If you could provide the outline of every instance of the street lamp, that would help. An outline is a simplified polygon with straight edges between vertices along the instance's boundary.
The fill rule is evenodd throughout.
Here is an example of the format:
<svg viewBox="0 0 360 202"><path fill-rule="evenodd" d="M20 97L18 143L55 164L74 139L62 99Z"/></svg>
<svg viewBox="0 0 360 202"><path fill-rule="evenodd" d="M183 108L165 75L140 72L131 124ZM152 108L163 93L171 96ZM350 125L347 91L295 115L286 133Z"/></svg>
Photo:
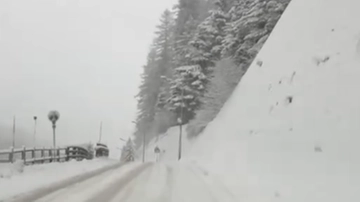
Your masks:
<svg viewBox="0 0 360 202"><path fill-rule="evenodd" d="M50 111L48 115L48 119L52 122L53 134L53 146L55 149L56 145L56 134L55 136L56 123L60 116L59 112L57 111Z"/></svg>
<svg viewBox="0 0 360 202"><path fill-rule="evenodd" d="M36 146L36 132L37 120L37 116L35 116L33 117L34 121L34 135L33 139L34 143L33 142L35 148Z"/></svg>
<svg viewBox="0 0 360 202"><path fill-rule="evenodd" d="M181 93L181 105L180 116L177 121L178 121L179 125L179 143L178 160L182 159L181 158L182 148L182 132L183 116L183 110L184 104L183 100L184 96L184 89L182 86Z"/></svg>
<svg viewBox="0 0 360 202"><path fill-rule="evenodd" d="M118 147L115 148L120 151L120 159L121 161L122 149L123 148Z"/></svg>
<svg viewBox="0 0 360 202"><path fill-rule="evenodd" d="M16 130L15 132L16 128L15 124L16 122L16 118L14 115L13 119L13 123L12 138L12 147L15 148L15 134Z"/></svg>
<svg viewBox="0 0 360 202"><path fill-rule="evenodd" d="M143 148L142 161L144 164L145 160L145 146L146 140L145 142L146 138L145 140L146 136L146 133L144 129L143 134ZM137 124L137 122L133 121L132 122L132 123Z"/></svg>
<svg viewBox="0 0 360 202"><path fill-rule="evenodd" d="M121 161L122 151L125 146L124 145L120 148L121 147L115 147L120 150L120 159ZM122 138L118 138L125 143L126 143L126 140Z"/></svg>
<svg viewBox="0 0 360 202"><path fill-rule="evenodd" d="M102 134L102 120L100 123L99 137L99 142L98 140L99 144L101 142Z"/></svg>

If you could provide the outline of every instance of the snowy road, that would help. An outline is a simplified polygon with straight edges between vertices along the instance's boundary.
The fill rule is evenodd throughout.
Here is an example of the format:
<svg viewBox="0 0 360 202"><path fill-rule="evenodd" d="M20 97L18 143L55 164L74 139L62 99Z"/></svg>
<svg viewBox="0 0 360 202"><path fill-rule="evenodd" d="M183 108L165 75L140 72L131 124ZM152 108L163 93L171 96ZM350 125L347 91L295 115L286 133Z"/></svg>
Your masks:
<svg viewBox="0 0 360 202"><path fill-rule="evenodd" d="M232 202L239 201L224 187L219 182L215 182L207 173L189 165L183 164L168 164L146 163L144 164L136 164L128 165L108 171L79 183L71 185L63 189L57 190L51 193L43 193L43 195L36 198L32 197L14 200L18 202L28 202L32 201L39 202L61 202L65 201L70 202L139 202L211 202L219 201L224 202Z"/></svg>

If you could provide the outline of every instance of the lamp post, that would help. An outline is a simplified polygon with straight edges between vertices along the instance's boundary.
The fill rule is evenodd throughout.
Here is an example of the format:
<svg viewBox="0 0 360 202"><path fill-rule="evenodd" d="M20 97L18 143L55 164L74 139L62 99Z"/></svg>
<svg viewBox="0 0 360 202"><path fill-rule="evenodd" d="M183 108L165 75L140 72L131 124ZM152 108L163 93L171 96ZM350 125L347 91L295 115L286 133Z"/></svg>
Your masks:
<svg viewBox="0 0 360 202"><path fill-rule="evenodd" d="M48 115L48 119L52 122L53 134L53 146L55 149L56 145L56 136L55 131L56 127L56 123L60 116L59 112L57 111L50 111Z"/></svg>
<svg viewBox="0 0 360 202"><path fill-rule="evenodd" d="M13 119L13 123L12 138L12 147L15 148L15 131L16 133L15 129L16 127L15 126L16 120L15 122L16 118L14 115Z"/></svg>
<svg viewBox="0 0 360 202"><path fill-rule="evenodd" d="M37 120L37 116L35 116L33 117L34 121L34 135L33 139L34 143L33 142L35 148L36 146L36 132Z"/></svg>
<svg viewBox="0 0 360 202"><path fill-rule="evenodd" d="M101 142L102 134L102 120L100 123L99 139L98 143L99 142L100 143Z"/></svg>
<svg viewBox="0 0 360 202"><path fill-rule="evenodd" d="M143 164L145 161L145 148L146 138L145 140L146 137L146 133L144 129L143 134L143 144L142 159ZM137 122L133 121L132 122L132 123L137 124Z"/></svg>
<svg viewBox="0 0 360 202"><path fill-rule="evenodd" d="M184 101L183 103L184 88L182 88L181 91L181 101L180 116L177 121L178 121L179 125L179 141L178 160L182 159L181 158L182 152L182 131L183 117L183 113Z"/></svg>

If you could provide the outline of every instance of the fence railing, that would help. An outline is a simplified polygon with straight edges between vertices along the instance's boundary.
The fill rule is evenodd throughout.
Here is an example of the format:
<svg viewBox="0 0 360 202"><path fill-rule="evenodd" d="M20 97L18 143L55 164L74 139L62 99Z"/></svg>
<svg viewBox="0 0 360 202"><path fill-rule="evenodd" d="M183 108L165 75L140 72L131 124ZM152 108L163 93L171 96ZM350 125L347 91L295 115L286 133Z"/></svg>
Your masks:
<svg viewBox="0 0 360 202"><path fill-rule="evenodd" d="M68 146L70 147L56 148L28 148L24 147L15 149L16 148L11 148L7 150L0 150L0 163L12 163L16 161L21 160L26 164L44 163L69 161L71 159L81 160L84 159L90 159L93 157L88 150L84 148L77 146Z"/></svg>

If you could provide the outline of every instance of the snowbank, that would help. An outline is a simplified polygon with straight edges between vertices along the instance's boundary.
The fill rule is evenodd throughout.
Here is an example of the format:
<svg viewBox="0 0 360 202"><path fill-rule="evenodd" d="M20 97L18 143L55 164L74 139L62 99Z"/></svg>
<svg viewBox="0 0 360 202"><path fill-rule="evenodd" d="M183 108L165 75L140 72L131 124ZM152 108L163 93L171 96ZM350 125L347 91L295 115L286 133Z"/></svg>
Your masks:
<svg viewBox="0 0 360 202"><path fill-rule="evenodd" d="M21 162L17 162L13 164L0 164L0 200L4 199L20 194L25 193L44 187L48 186L59 181L71 178L75 176L99 169L108 166L118 163L118 160L104 159L95 159L93 160L73 161L62 163L53 163L29 166L23 166Z"/></svg>
<svg viewBox="0 0 360 202"><path fill-rule="evenodd" d="M195 142L188 158L194 160L222 180L245 202L279 201L319 202L360 201L360 171L359 145L360 139L360 78L360 27L358 23L360 16L360 0L292 0L273 32L255 60L263 63L261 67L253 63L235 91L218 116Z"/></svg>
<svg viewBox="0 0 360 202"><path fill-rule="evenodd" d="M146 152L146 161L154 161L156 160L156 156L154 150L154 149L157 145L161 151L159 160L169 162L173 161L177 161L178 157L179 141L179 128L178 126L170 128L166 133L165 133L159 136L159 138L155 138L147 145ZM187 125L183 125L182 140L182 152L183 156L186 156L190 150L192 143L192 142L187 139L186 129ZM142 150L140 148L139 154L141 154Z"/></svg>

